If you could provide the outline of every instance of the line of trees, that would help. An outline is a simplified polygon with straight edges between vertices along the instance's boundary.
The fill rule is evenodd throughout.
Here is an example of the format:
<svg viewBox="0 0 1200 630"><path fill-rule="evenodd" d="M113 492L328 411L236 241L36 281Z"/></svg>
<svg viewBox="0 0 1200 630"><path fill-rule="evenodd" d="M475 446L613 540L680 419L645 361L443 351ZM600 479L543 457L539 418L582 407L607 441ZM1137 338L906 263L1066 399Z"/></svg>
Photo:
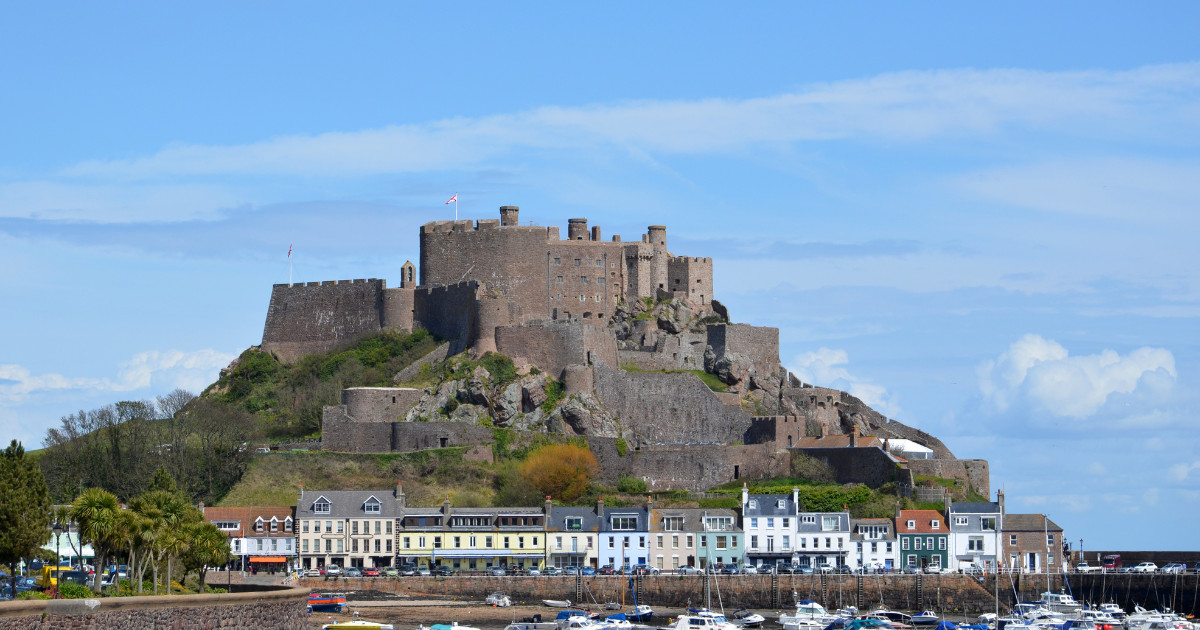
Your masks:
<svg viewBox="0 0 1200 630"><path fill-rule="evenodd" d="M60 425L49 430L43 444L46 449L39 460L53 499L61 503L72 501L84 488L97 487L111 492L120 500L127 501L145 491L156 470L164 468L193 501L215 502L241 478L252 454L247 444L254 433L254 419L250 414L233 406L194 396L185 390L176 390L153 401L125 401L62 417Z"/></svg>
<svg viewBox="0 0 1200 630"><path fill-rule="evenodd" d="M144 579L149 574L152 578L153 592L158 595L161 583L169 595L173 579L177 574L181 580L189 572L196 571L199 579L199 592L204 592L207 567L224 565L230 558L229 538L212 524L204 521L203 515L178 488L165 469L160 468L154 475L150 488L130 501L127 508L122 510L115 494L99 488L88 488L69 506L64 507L57 516L75 523L82 543L90 543L95 553L96 572L92 589L99 592L104 570L110 560L122 557L127 561L131 590L135 593L144 593Z"/></svg>

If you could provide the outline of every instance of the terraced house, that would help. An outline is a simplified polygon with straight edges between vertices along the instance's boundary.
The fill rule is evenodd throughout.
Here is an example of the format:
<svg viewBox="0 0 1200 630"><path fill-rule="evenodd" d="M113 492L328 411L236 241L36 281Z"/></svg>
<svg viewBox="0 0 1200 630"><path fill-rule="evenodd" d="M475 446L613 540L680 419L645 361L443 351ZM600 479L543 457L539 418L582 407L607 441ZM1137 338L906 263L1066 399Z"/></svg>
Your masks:
<svg viewBox="0 0 1200 630"><path fill-rule="evenodd" d="M742 532L738 525L737 512L731 509L663 508L650 510L650 545L649 549L650 565L664 571L675 570L683 566L702 568L721 563L742 563Z"/></svg>
<svg viewBox="0 0 1200 630"><path fill-rule="evenodd" d="M208 507L201 505L204 518L228 536L232 558L231 565L242 570L248 570L252 567L262 570L286 570L295 565L296 556L293 508L288 506Z"/></svg>
<svg viewBox="0 0 1200 630"><path fill-rule="evenodd" d="M935 510L898 510L895 522L897 536L899 540L901 565L922 569L920 570L950 568L949 527L943 515Z"/></svg>
<svg viewBox="0 0 1200 630"><path fill-rule="evenodd" d="M395 490L323 491L306 491L301 487L296 508L296 520L299 524L299 566L304 569L330 566L367 568L391 566L395 552L395 525L404 505L404 494L398 484Z"/></svg>
<svg viewBox="0 0 1200 630"><path fill-rule="evenodd" d="M796 563L798 546L796 524L799 517L799 489L794 487L792 494L750 494L744 483L742 491L741 507L745 540L744 554L745 564L754 566Z"/></svg>
<svg viewBox="0 0 1200 630"><path fill-rule="evenodd" d="M854 546L853 551L856 555L857 566L871 571L878 570L890 570L898 566L897 542L893 520L884 518L851 519L851 541Z"/></svg>
<svg viewBox="0 0 1200 630"><path fill-rule="evenodd" d="M544 567L546 556L546 515L542 508L453 508L448 497L440 508L405 508L401 510L397 554L399 562L430 568L441 566L457 570L483 570L494 567L525 570Z"/></svg>
<svg viewBox="0 0 1200 630"><path fill-rule="evenodd" d="M598 567L598 541L599 520L595 507L554 507L547 501L546 509L547 564L561 568L585 566Z"/></svg>
<svg viewBox="0 0 1200 630"><path fill-rule="evenodd" d="M817 570L826 566L848 566L852 569L857 569L857 556L851 552L850 539L850 517L848 512L801 512L797 517L796 533L798 562L802 566L810 566Z"/></svg>
<svg viewBox="0 0 1200 630"><path fill-rule="evenodd" d="M1002 490L997 492L997 502L955 502L948 505L947 517L950 522L950 544L952 551L950 568L958 570L975 569L993 571L997 566L999 532L1003 529L1004 513L1004 494Z"/></svg>
<svg viewBox="0 0 1200 630"><path fill-rule="evenodd" d="M628 567L648 563L649 545L648 547L650 513L652 508L650 504L640 507L618 507L606 508L602 498L597 503L597 512L600 516L598 539L599 549L599 561L603 566L610 565L615 568Z"/></svg>

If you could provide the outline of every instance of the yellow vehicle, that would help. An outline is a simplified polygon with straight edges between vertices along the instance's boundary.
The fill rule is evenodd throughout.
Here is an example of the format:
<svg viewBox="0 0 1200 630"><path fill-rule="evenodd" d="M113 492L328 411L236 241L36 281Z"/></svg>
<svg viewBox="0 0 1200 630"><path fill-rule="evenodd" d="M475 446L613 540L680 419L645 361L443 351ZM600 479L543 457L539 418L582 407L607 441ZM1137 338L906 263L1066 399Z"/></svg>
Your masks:
<svg viewBox="0 0 1200 630"><path fill-rule="evenodd" d="M51 565L43 565L41 574L36 580L37 586L43 590L56 586L58 581L58 573L73 570L73 567L67 563L63 563L56 567Z"/></svg>

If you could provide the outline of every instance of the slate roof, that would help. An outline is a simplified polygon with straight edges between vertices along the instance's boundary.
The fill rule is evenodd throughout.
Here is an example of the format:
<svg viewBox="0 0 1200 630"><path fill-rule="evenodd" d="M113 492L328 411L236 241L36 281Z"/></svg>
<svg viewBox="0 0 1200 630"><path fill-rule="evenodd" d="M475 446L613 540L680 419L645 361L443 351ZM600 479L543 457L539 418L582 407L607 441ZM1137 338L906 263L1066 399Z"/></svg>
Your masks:
<svg viewBox="0 0 1200 630"><path fill-rule="evenodd" d="M792 494L750 494L744 509L744 518L755 517L773 517L796 516L796 507L794 503ZM783 507L779 507L779 500L783 500Z"/></svg>
<svg viewBox="0 0 1200 630"><path fill-rule="evenodd" d="M599 521L594 508L590 507L555 507L551 508L551 513L546 525L546 532L565 532L569 531L592 532L597 532L599 528ZM581 528L577 530L567 529L565 520L569 517L582 519Z"/></svg>
<svg viewBox="0 0 1200 630"><path fill-rule="evenodd" d="M999 514L1000 510L998 502L953 502L950 506L950 514Z"/></svg>
<svg viewBox="0 0 1200 630"><path fill-rule="evenodd" d="M859 526L868 527L873 527L883 526L885 529L883 538L874 540L886 540L895 538L895 524L892 518L863 518L859 519L851 519L851 540L873 540L866 537L866 535L858 532Z"/></svg>
<svg viewBox="0 0 1200 630"><path fill-rule="evenodd" d="M1042 514L1007 514L1004 519L1003 528L1003 532L1041 532L1045 531L1054 532L1063 532L1062 528L1046 517Z"/></svg>
<svg viewBox="0 0 1200 630"><path fill-rule="evenodd" d="M296 509L296 519L347 518L397 518L402 511L394 497L394 489L384 490L302 490ZM372 496L380 502L380 513L368 513L363 510L364 503ZM330 513L314 513L313 505L322 496L330 503ZM436 508L434 513L441 513Z"/></svg>

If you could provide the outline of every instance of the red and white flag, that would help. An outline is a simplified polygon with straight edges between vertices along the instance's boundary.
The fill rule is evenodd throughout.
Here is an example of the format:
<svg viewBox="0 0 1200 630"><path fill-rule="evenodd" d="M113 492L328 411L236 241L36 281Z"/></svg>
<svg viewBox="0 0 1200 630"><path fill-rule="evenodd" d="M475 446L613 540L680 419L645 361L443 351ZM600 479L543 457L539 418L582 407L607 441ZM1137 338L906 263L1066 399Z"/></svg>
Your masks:
<svg viewBox="0 0 1200 630"><path fill-rule="evenodd" d="M292 253L292 245L290 242L287 256L289 259Z"/></svg>
<svg viewBox="0 0 1200 630"><path fill-rule="evenodd" d="M457 202L457 193L455 193L451 198L446 201L444 205L449 204L452 202Z"/></svg>

